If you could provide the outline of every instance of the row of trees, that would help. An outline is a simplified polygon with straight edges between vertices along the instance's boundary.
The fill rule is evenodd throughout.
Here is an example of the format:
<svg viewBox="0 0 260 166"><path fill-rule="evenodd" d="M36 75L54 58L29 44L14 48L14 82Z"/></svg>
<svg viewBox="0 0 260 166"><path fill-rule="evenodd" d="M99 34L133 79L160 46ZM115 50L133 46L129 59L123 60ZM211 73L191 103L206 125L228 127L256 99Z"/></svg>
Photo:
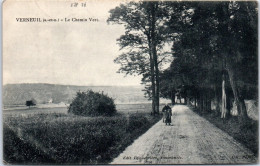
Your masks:
<svg viewBox="0 0 260 166"><path fill-rule="evenodd" d="M257 76L258 72L257 57L257 45L258 41L257 34L257 2L210 2L190 3L185 3L186 13L186 21L182 24L174 24L168 23L175 29L179 29L180 36L176 38L173 47L175 59L168 70L163 72L164 80L169 81L168 78L174 79L171 83L178 87L184 86L183 90L184 98L193 99L201 111L210 110L211 102L214 100L215 104L222 113L221 117L225 118L232 105L232 100L235 100L240 121L246 121L247 115L244 99L256 99L258 91L257 88ZM219 108L219 103L221 103L221 108Z"/></svg>
<svg viewBox="0 0 260 166"><path fill-rule="evenodd" d="M232 97L236 103L240 119L244 121L247 116L244 98L256 98L257 94L257 44L258 40L257 35L257 19L258 11L256 2L229 2L133 2L122 4L114 9L110 10L108 22L125 25L125 34L121 36L118 40L119 45L124 52L115 59L115 62L121 64L119 71L128 74L138 74L143 76L142 82L146 85L146 93L151 97L153 105L153 114L159 113L159 96L173 99L178 89L186 100L192 100L196 103L195 106L199 106L202 111L210 108L212 100L216 103L222 103L223 118L230 102L225 103ZM162 71L162 66L171 59L171 66L167 69ZM167 51L168 45L171 45L171 49Z"/></svg>

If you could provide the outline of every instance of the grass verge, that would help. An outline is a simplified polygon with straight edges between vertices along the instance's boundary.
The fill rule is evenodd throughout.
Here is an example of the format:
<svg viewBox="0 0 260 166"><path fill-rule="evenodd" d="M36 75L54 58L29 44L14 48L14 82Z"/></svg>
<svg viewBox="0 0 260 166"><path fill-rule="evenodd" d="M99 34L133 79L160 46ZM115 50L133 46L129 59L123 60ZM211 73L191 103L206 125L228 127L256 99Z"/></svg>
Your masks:
<svg viewBox="0 0 260 166"><path fill-rule="evenodd" d="M206 112L202 112L197 109L193 108L191 108L193 111L202 117L206 119L220 129L224 131L234 138L236 140L242 144L253 152L255 156L258 156L258 122L254 120L250 119L248 121L245 125L241 125L238 120L238 117L234 116L231 116L223 120L221 117L219 112L211 111Z"/></svg>

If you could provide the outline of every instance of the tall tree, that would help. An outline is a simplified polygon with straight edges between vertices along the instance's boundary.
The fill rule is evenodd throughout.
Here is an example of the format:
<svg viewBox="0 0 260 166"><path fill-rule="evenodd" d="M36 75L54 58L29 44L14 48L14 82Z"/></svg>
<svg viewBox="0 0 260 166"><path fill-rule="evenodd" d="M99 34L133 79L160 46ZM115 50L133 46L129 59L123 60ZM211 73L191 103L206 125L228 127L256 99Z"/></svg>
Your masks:
<svg viewBox="0 0 260 166"><path fill-rule="evenodd" d="M109 23L123 24L125 27L125 34L121 36L118 40L120 48L128 52L125 52L120 55L114 60L116 64L117 63L121 64L119 71L128 74L135 74L142 75L144 83L150 83L151 89L152 106L154 114L159 113L159 88L160 90L159 67L160 63L169 55L164 52L164 47L167 42L166 37L167 33L165 30L164 23L167 19L165 12L165 8L163 2L130 2L125 4L122 4L114 9L110 10L110 16L107 21Z"/></svg>

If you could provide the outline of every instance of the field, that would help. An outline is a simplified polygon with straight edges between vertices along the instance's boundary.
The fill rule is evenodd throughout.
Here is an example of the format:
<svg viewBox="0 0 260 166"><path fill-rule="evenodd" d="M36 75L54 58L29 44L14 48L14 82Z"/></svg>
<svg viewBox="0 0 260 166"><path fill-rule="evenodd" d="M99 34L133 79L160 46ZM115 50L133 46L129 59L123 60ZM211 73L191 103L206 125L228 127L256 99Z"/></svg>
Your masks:
<svg viewBox="0 0 260 166"><path fill-rule="evenodd" d="M84 117L67 114L67 108L37 108L14 110L7 110L3 111L4 129L4 161L11 164L104 164L108 163L119 154L138 137L146 131L161 118L160 116L154 117L150 115L151 108L151 104L123 104L121 105L117 105L118 114L111 117Z"/></svg>

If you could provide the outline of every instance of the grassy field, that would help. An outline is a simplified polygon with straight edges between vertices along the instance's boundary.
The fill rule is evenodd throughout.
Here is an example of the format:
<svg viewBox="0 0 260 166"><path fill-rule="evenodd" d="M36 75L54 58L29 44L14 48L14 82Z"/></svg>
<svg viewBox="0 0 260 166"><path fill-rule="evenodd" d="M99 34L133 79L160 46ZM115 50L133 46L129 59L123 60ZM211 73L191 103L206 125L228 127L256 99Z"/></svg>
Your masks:
<svg viewBox="0 0 260 166"><path fill-rule="evenodd" d="M112 117L84 117L67 114L67 108L51 108L41 109L37 108L20 110L4 111L4 158L5 162L12 164L104 164L108 163L119 154L138 137L146 131L161 118L160 116L154 117L150 115L151 108L151 104L131 104L127 105L117 105L118 114Z"/></svg>

